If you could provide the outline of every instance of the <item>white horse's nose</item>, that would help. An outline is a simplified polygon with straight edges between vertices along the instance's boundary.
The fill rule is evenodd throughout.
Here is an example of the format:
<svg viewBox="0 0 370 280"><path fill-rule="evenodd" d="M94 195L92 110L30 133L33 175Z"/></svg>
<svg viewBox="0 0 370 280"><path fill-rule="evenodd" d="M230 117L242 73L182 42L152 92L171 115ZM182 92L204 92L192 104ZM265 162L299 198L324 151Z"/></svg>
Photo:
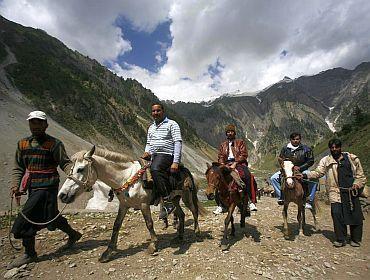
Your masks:
<svg viewBox="0 0 370 280"><path fill-rule="evenodd" d="M66 202L67 198L67 194L65 193L59 193L58 198L59 196L59 198L64 204Z"/></svg>
<svg viewBox="0 0 370 280"><path fill-rule="evenodd" d="M287 184L291 187L292 187L294 182L293 179L289 178L287 180Z"/></svg>

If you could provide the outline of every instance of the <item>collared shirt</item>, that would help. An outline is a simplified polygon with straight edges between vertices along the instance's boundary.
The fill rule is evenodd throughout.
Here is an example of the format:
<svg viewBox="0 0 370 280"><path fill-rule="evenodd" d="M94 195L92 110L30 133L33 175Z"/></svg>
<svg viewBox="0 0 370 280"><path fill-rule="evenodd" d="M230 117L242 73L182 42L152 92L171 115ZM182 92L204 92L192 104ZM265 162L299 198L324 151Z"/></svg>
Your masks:
<svg viewBox="0 0 370 280"><path fill-rule="evenodd" d="M157 124L155 122L149 127L147 136L147 140L146 144L145 151L151 154L155 154L160 153L173 155L177 157L175 154L175 142L182 142L181 132L179 125L175 121L171 120L166 117L161 123Z"/></svg>
<svg viewBox="0 0 370 280"><path fill-rule="evenodd" d="M231 161L229 160L234 160L235 158L235 157L232 150L233 142L234 141L229 141L229 149L228 160Z"/></svg>

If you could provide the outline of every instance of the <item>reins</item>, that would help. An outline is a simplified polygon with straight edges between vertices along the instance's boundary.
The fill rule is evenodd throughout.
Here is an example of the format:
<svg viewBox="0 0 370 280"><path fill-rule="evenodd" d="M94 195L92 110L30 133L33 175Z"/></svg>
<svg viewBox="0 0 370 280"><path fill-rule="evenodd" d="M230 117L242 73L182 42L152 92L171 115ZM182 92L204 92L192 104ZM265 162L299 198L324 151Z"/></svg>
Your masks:
<svg viewBox="0 0 370 280"><path fill-rule="evenodd" d="M349 199L350 208L351 212L353 211L354 207L352 200L352 196L354 197L358 196L358 189L348 188L337 187L341 190L345 190L348 193Z"/></svg>
<svg viewBox="0 0 370 280"><path fill-rule="evenodd" d="M28 222L34 225L42 226L47 225L53 222L58 218L61 216L67 205L68 204L65 204L60 212L52 219L46 222L41 223L39 222L35 222L31 220L20 210L20 215ZM11 220L13 215L13 201L14 197L12 195L11 199L9 215L9 231L8 235L9 241L12 247L17 250L21 250L21 248L19 248L15 247L11 238L11 232L12 224Z"/></svg>

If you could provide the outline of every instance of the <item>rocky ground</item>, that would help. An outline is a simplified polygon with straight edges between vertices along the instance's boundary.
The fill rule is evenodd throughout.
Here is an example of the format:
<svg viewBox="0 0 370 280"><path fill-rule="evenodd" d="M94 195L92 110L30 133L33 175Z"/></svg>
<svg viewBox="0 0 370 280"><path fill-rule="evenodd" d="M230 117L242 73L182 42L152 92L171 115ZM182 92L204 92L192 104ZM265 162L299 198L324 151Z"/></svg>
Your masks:
<svg viewBox="0 0 370 280"><path fill-rule="evenodd" d="M105 249L110 236L115 214L109 213L81 213L66 215L74 227L83 233L83 239L72 249L62 254L54 253L66 240L60 231L50 232L43 230L37 235L37 249L40 259L37 263L27 265L21 269L6 271L6 264L21 253L10 248L7 236L7 228L1 229L0 273L3 277L33 279L158 279L310 279L370 279L370 258L369 241L370 223L365 220L363 244L359 249L348 246L341 248L332 247L333 232L329 206L322 203L319 218L321 231L315 232L312 226L312 216L308 213L308 224L303 238L297 238L296 207L291 207L289 220L289 224L292 229L291 240L284 240L282 232L282 224L281 209L272 198L263 197L258 204L258 212L247 220L247 226L244 230L239 227L239 217L236 224L236 236L230 240L229 251L221 252L219 245L223 227L224 215L215 215L211 212L206 216L201 218L200 224L202 232L201 237L197 239L192 231L191 215L187 212L185 239L181 244L170 241L175 237L175 230L171 227L162 231L162 225L154 212L155 227L159 237L159 252L149 256L146 252L148 234L142 217L139 211L132 211L126 219L120 232L117 252L110 263L99 263L98 258Z"/></svg>

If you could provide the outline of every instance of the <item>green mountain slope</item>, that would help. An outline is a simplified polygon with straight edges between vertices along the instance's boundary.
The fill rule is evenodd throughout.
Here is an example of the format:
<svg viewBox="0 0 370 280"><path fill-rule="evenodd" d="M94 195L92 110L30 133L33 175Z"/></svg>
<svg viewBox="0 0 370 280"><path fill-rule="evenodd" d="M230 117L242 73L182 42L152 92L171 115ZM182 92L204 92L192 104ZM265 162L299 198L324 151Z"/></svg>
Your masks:
<svg viewBox="0 0 370 280"><path fill-rule="evenodd" d="M61 42L41 30L24 27L0 17L0 59L4 60L8 52L14 54L17 61L6 66L5 70L9 79L35 107L45 111L56 121L77 135L93 143L99 144L107 148L124 152L136 156L142 153L146 137L146 131L151 122L150 110L152 102L159 102L158 98L149 90L133 79L122 79L97 62L76 52L69 49ZM180 125L186 143L206 153L213 154L213 149L198 137L196 131L180 116L175 113L171 108L167 107L166 111L168 116L176 120Z"/></svg>

